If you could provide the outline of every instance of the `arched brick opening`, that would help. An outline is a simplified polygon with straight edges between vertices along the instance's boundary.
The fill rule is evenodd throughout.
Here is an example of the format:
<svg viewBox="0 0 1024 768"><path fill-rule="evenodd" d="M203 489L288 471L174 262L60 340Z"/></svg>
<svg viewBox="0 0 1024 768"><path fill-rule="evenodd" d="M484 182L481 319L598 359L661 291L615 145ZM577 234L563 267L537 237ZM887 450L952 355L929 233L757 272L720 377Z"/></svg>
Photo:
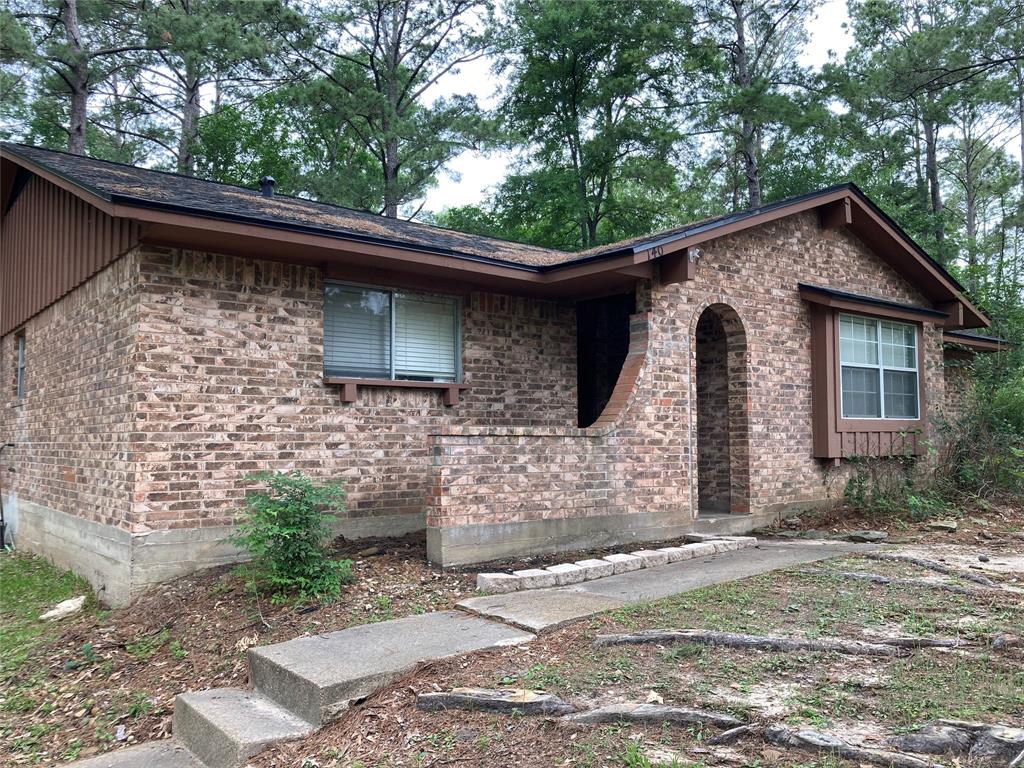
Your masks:
<svg viewBox="0 0 1024 768"><path fill-rule="evenodd" d="M749 382L746 334L739 316L731 306L719 303L708 306L700 315L695 329L697 496L699 514L750 513L749 456Z"/></svg>

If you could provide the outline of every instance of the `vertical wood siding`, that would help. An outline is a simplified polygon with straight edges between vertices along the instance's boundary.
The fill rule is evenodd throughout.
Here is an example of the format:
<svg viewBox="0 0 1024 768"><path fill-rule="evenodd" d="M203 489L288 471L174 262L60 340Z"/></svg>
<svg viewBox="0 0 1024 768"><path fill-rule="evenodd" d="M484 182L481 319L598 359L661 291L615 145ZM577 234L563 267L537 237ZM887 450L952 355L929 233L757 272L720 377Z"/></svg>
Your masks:
<svg viewBox="0 0 1024 768"><path fill-rule="evenodd" d="M68 192L38 177L33 177L3 219L0 234L0 336L7 334L105 267L138 242L141 226L134 220L111 217Z"/></svg>

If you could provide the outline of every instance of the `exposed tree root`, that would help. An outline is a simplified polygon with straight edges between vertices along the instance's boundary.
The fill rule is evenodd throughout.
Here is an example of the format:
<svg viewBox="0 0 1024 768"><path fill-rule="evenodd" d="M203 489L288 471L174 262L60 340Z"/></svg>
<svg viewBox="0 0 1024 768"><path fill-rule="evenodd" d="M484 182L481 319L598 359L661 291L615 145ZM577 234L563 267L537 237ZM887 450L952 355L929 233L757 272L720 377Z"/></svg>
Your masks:
<svg viewBox="0 0 1024 768"><path fill-rule="evenodd" d="M994 589L1002 589L1002 585L985 576L956 568L937 561L905 555L892 553L867 553L863 556L869 559L883 561L907 562L928 570L934 571L966 580Z"/></svg>
<svg viewBox="0 0 1024 768"><path fill-rule="evenodd" d="M771 743L785 747L806 749L834 754L849 760L897 768L940 768L940 766L908 755L889 751L868 749L852 745L834 736L810 729L793 730L781 724L772 724L765 729L765 739Z"/></svg>
<svg viewBox="0 0 1024 768"><path fill-rule="evenodd" d="M893 657L907 654L904 648L888 643L875 643L829 639L812 639L749 635L714 631L692 630L651 630L628 634L600 635L595 639L595 645L692 643L696 644L788 652L810 651L815 652L833 652L851 655Z"/></svg>
<svg viewBox="0 0 1024 768"><path fill-rule="evenodd" d="M865 581L886 585L919 587L946 591L971 596L991 596L991 591L983 590L971 587L942 582L933 582L921 579L896 578L874 573L851 571L834 571L826 569L801 569L798 573L812 575L825 575L840 578Z"/></svg>

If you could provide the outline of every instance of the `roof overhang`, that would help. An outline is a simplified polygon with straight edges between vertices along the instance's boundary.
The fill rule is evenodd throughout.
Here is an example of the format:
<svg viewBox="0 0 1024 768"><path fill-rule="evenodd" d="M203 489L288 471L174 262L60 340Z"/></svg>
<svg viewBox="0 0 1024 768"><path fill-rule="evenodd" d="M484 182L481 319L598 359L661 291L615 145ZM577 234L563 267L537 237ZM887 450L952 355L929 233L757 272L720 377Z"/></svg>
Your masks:
<svg viewBox="0 0 1024 768"><path fill-rule="evenodd" d="M916 305L892 301L884 299L841 291L824 287L800 283L799 288L801 298L810 303L834 309L878 315L895 319L935 323L943 325L949 316L946 312Z"/></svg>
<svg viewBox="0 0 1024 768"><path fill-rule="evenodd" d="M70 179L4 145L0 150L3 163L25 168L112 216L133 219L143 224L141 243L213 251L236 255L323 266L341 275L350 270L419 282L491 289L552 298L576 299L628 289L636 279L654 277L657 262L663 274L678 274L680 279L692 279L694 271L680 268L691 248L727 235L805 211L818 210L822 228L846 227L946 314L949 329L990 326L988 318L966 297L962 287L854 185L846 184L685 228L667 236L655 237L550 266L537 266L300 224L286 224L253 217L220 215L188 206L157 203L108 193ZM6 170L0 193L0 210L5 210L15 189L13 174Z"/></svg>
<svg viewBox="0 0 1024 768"><path fill-rule="evenodd" d="M964 348L973 352L980 352L987 353L1007 351L1013 346L1011 342L995 337L984 337L979 335L946 330L943 334L943 342L948 345L953 345Z"/></svg>

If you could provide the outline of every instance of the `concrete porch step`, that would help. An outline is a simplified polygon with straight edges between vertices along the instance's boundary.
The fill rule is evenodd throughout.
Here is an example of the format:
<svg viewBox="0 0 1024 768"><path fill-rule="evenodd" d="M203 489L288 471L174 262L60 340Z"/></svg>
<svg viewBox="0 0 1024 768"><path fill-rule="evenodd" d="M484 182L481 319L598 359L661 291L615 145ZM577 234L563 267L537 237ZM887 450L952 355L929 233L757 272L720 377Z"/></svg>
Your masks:
<svg viewBox="0 0 1024 768"><path fill-rule="evenodd" d="M483 649L527 642L535 635L459 611L447 611L364 625L326 634L299 638L283 643L249 649L250 681L255 689L318 728L331 720L352 702L365 698L407 673L418 663Z"/></svg>
<svg viewBox="0 0 1024 768"><path fill-rule="evenodd" d="M207 768L190 752L175 740L161 740L115 750L102 755L74 762L72 768Z"/></svg>
<svg viewBox="0 0 1024 768"><path fill-rule="evenodd" d="M173 721L173 732L176 739L210 768L234 768L272 744L305 736L314 730L313 726L257 692L239 689L225 688L177 695L175 703Z"/></svg>

